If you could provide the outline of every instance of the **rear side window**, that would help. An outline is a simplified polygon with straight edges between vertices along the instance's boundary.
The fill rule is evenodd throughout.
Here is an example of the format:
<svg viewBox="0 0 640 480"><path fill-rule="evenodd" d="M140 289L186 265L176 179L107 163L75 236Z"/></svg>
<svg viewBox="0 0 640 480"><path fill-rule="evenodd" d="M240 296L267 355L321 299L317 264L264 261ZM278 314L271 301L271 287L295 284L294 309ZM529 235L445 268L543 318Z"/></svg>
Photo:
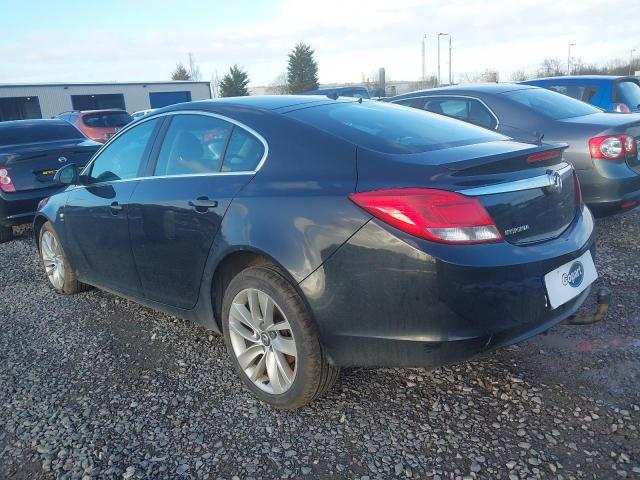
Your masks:
<svg viewBox="0 0 640 480"><path fill-rule="evenodd" d="M23 124L14 124L10 126L0 126L0 145L14 145L27 143L44 142L84 138L83 134L76 128L68 123L60 121L50 122L45 121L41 123L26 122Z"/></svg>
<svg viewBox="0 0 640 480"><path fill-rule="evenodd" d="M233 126L224 120L214 117L202 115L174 115L162 145L156 166L155 175L180 175L199 174L217 172L221 169L224 149Z"/></svg>
<svg viewBox="0 0 640 480"><path fill-rule="evenodd" d="M126 112L103 112L101 113L96 113L88 114L83 116L83 123L87 126L93 128L117 128L122 127L129 123L134 119Z"/></svg>
<svg viewBox="0 0 640 480"><path fill-rule="evenodd" d="M624 103L631 108L640 108L640 85L633 81L629 80L627 81L621 81L616 83L615 88L614 102L619 103Z"/></svg>
<svg viewBox="0 0 640 480"><path fill-rule="evenodd" d="M224 156L222 171L252 171L256 169L264 154L264 146L259 140L249 133L238 127L234 127L227 149Z"/></svg>
<svg viewBox="0 0 640 480"><path fill-rule="evenodd" d="M531 109L545 117L558 120L561 119L577 117L601 112L601 110L592 106L562 94L541 88L530 88L532 89L517 90L503 94L515 102Z"/></svg>
<svg viewBox="0 0 640 480"><path fill-rule="evenodd" d="M339 102L292 111L288 115L314 127L321 129L355 144L378 151L392 154L417 153L451 147L498 140L503 140L507 137L464 122L419 110L381 102L368 101L362 102Z"/></svg>

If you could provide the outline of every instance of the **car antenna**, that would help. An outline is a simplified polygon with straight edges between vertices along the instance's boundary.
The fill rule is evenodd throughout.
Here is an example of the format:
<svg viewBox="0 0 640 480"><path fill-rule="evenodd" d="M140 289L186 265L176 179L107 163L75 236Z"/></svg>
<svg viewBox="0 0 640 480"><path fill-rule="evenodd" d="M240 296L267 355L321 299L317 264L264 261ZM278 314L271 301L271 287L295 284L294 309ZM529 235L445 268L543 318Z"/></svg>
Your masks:
<svg viewBox="0 0 640 480"><path fill-rule="evenodd" d="M360 103L361 104L363 100L362 97L359 97L358 99L358 103Z"/></svg>
<svg viewBox="0 0 640 480"><path fill-rule="evenodd" d="M326 95L327 97L332 99L337 100L339 95L338 96L337 92L333 92Z"/></svg>
<svg viewBox="0 0 640 480"><path fill-rule="evenodd" d="M538 132L534 133L536 134L538 143L542 143L544 137L544 133Z"/></svg>

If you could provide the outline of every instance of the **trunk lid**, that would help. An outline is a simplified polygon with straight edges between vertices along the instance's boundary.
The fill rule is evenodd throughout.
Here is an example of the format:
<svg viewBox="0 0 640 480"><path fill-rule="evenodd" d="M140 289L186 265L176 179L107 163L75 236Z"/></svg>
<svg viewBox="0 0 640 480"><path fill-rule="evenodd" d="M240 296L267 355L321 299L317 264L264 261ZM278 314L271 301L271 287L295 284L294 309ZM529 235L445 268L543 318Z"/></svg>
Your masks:
<svg viewBox="0 0 640 480"><path fill-rule="evenodd" d="M87 164L95 152L102 146L94 141L73 139L69 140L52 141L0 147L0 166L7 169L17 191L35 190L52 186L53 178L58 169L70 163L74 163L80 168Z"/></svg>
<svg viewBox="0 0 640 480"><path fill-rule="evenodd" d="M537 146L509 141L501 141L450 148L410 155L384 155L377 152L358 149L358 191L363 191L390 188L431 188L454 191L478 199L486 209L506 241L520 245L548 240L559 236L568 228L576 216L578 208L573 168L562 160L562 151L566 146Z"/></svg>

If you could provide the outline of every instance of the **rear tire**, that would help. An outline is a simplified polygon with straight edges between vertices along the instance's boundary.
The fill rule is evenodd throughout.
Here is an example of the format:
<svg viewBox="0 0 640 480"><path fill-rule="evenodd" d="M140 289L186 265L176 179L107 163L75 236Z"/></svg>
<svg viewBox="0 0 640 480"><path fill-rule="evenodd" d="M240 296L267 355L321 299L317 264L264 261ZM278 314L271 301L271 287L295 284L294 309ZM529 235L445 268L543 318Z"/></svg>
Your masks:
<svg viewBox="0 0 640 480"><path fill-rule="evenodd" d="M40 254L49 282L56 291L61 294L74 294L88 290L92 287L83 283L78 280L63 250L59 239L50 222L46 222L42 227L39 234L39 246Z"/></svg>
<svg viewBox="0 0 640 480"><path fill-rule="evenodd" d="M235 370L249 390L260 400L277 408L290 410L304 406L323 394L331 387L338 377L339 369L328 362L319 340L317 330L303 301L289 281L271 267L249 267L233 278L225 291L222 308L222 324L225 342Z"/></svg>
<svg viewBox="0 0 640 480"><path fill-rule="evenodd" d="M14 238L13 231L12 227L0 227L0 243L4 243L10 241Z"/></svg>

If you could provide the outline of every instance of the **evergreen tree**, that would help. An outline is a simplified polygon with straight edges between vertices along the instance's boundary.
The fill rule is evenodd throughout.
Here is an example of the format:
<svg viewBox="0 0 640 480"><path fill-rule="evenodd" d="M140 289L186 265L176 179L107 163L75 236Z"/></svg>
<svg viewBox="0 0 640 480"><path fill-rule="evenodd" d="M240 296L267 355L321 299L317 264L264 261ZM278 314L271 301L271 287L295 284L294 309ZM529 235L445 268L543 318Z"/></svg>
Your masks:
<svg viewBox="0 0 640 480"><path fill-rule="evenodd" d="M185 66L181 63L178 63L175 69L171 75L171 79L175 81L182 80L191 80L191 77Z"/></svg>
<svg viewBox="0 0 640 480"><path fill-rule="evenodd" d="M314 57L314 50L307 44L299 42L289 54L289 60L287 72L287 76L289 91L294 94L301 93L305 91L318 89L318 67Z"/></svg>
<svg viewBox="0 0 640 480"><path fill-rule="evenodd" d="M245 96L249 95L247 87L249 80L247 72L237 65L231 66L229 72L225 74L219 85L220 96L224 97Z"/></svg>

